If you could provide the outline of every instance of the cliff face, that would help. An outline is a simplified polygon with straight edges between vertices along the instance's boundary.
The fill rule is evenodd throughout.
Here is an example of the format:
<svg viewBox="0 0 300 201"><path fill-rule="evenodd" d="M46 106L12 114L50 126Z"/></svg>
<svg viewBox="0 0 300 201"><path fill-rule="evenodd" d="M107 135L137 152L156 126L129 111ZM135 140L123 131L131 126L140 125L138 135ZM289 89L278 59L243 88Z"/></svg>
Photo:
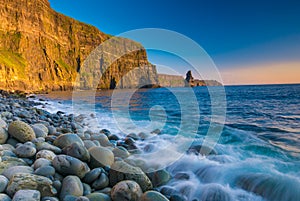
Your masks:
<svg viewBox="0 0 300 201"><path fill-rule="evenodd" d="M158 81L160 86L165 87L185 87L186 84L184 78L181 76L175 75L159 74L158 75Z"/></svg>
<svg viewBox="0 0 300 201"><path fill-rule="evenodd" d="M82 64L89 54L93 50L99 45L110 38L110 36L101 32L95 27L82 23L58 13L51 9L48 0L0 0L0 88L8 90L35 91L66 90L71 89ZM102 77L99 83L99 88L114 88L112 80L117 84L122 76L134 68L140 68L136 75L145 77L153 82L157 82L157 78L155 66L152 66L147 59L146 51L142 49L129 54L122 57L113 63L106 71L102 72ZM124 88L133 87L136 85L136 80L129 80L123 82L120 86ZM88 84L89 77L84 77L82 81Z"/></svg>

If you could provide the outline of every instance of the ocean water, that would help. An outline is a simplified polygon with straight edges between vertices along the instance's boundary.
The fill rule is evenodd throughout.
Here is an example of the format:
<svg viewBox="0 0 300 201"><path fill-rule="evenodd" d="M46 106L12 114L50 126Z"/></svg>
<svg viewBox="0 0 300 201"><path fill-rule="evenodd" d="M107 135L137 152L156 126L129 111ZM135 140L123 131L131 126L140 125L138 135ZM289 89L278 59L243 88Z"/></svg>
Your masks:
<svg viewBox="0 0 300 201"><path fill-rule="evenodd" d="M277 201L300 201L300 85L263 85L261 86L225 86L226 102L222 107L226 106L226 117L224 125L222 121L213 122L224 129L215 139L216 143L211 153L203 155L189 152L187 147L197 145L202 146L213 119L210 93L206 87L184 88L176 88L142 89L132 93L128 90L100 91L95 94L80 92L75 96L71 93L59 92L41 96L47 100L46 109L51 112L62 111L69 113L84 114L90 117L86 119L85 128L95 131L105 128L122 137L132 133L147 135L145 140L136 142L141 152L132 155L131 159L148 171L155 169L166 168L173 177L167 184L158 189L167 194L179 194L188 200L231 201L262 200ZM158 128L161 133L151 132ZM209 90L218 90L218 87L213 88ZM196 98L191 97L191 91Z"/></svg>

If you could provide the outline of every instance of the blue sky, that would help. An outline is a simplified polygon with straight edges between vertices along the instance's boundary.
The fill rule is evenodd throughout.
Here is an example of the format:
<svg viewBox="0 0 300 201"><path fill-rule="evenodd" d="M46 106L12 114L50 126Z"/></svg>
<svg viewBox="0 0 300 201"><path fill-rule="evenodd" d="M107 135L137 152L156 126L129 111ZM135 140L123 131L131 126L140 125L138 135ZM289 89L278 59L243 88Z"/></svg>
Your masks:
<svg viewBox="0 0 300 201"><path fill-rule="evenodd" d="M81 21L91 24L99 28L103 32L115 35L134 29L147 28L160 28L172 30L188 36L202 46L213 59L220 71L224 71L239 68L256 68L259 66L263 67L270 64L279 63L298 63L300 60L300 1L296 0L242 0L192 0L188 1L168 0L160 0L144 1L130 0L126 1L122 0L109 1L95 0L50 0L51 6L57 11ZM149 52L149 58L151 62L158 63L163 63L168 60L163 58L153 52Z"/></svg>

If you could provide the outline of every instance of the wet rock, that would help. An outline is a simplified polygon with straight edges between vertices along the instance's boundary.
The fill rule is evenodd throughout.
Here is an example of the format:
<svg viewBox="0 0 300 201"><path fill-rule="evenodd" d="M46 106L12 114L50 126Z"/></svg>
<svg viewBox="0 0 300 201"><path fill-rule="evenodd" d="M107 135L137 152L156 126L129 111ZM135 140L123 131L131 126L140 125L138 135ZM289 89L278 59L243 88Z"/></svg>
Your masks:
<svg viewBox="0 0 300 201"><path fill-rule="evenodd" d="M67 195L78 196L82 196L83 194L83 186L80 180L77 176L67 176L63 181L60 195L60 199L63 200Z"/></svg>
<svg viewBox="0 0 300 201"><path fill-rule="evenodd" d="M22 173L26 173L30 174L33 173L33 169L31 167L27 166L15 166L11 167L7 169L2 173L6 178L11 179L15 174Z"/></svg>
<svg viewBox="0 0 300 201"><path fill-rule="evenodd" d="M44 166L48 166L51 165L51 161L44 158L40 158L35 161L33 167L34 165L34 169L37 169Z"/></svg>
<svg viewBox="0 0 300 201"><path fill-rule="evenodd" d="M110 167L114 162L114 155L112 151L110 149L102 147L93 147L89 149L90 157L90 165L92 168L103 167Z"/></svg>
<svg viewBox="0 0 300 201"><path fill-rule="evenodd" d="M124 147L118 146L119 147L115 147L112 151L113 152L115 157L119 157L124 159L125 158L129 157L130 155L130 154Z"/></svg>
<svg viewBox="0 0 300 201"><path fill-rule="evenodd" d="M7 124L4 120L0 118L0 128L7 128Z"/></svg>
<svg viewBox="0 0 300 201"><path fill-rule="evenodd" d="M5 176L1 175L0 176L0 193L3 193L5 191L9 181Z"/></svg>
<svg viewBox="0 0 300 201"><path fill-rule="evenodd" d="M101 146L106 147L106 146L110 146L111 144L109 141L108 137L104 134L95 134L91 136L91 140L95 140L99 142Z"/></svg>
<svg viewBox="0 0 300 201"><path fill-rule="evenodd" d="M170 179L171 177L169 173L166 170L162 169L164 170L159 170L155 172L149 173L148 175L154 187L158 187L163 185L167 183Z"/></svg>
<svg viewBox="0 0 300 201"><path fill-rule="evenodd" d="M41 167L35 170L34 172L35 174L47 177L53 176L55 173L55 169L51 166L45 166Z"/></svg>
<svg viewBox="0 0 300 201"><path fill-rule="evenodd" d="M134 167L123 161L116 161L111 167L109 174L109 178L111 186L113 186L119 182L125 180L132 180L138 183L144 192L145 191L150 190L153 188L152 184L150 180L144 172L138 167Z"/></svg>
<svg viewBox="0 0 300 201"><path fill-rule="evenodd" d="M208 146L198 145L193 145L188 149L187 153L189 154L193 154L192 153L196 155L206 155L204 156L211 155L216 155L218 154L217 151L216 151L212 148L206 147Z"/></svg>
<svg viewBox="0 0 300 201"><path fill-rule="evenodd" d="M91 185L85 184L87 183L83 183L82 182L84 191L83 194L84 196L87 195L91 194L92 190L90 186Z"/></svg>
<svg viewBox="0 0 300 201"><path fill-rule="evenodd" d="M26 173L17 173L19 174L14 174L8 185L6 192L8 193L8 195L12 196L19 190L25 189L30 190L38 190L41 194L42 197L47 196L53 196L57 193L55 189L52 186L52 181L49 179L45 177Z"/></svg>
<svg viewBox="0 0 300 201"><path fill-rule="evenodd" d="M110 197L108 195L101 193L92 193L88 195L85 196L90 200L88 201L111 201Z"/></svg>
<svg viewBox="0 0 300 201"><path fill-rule="evenodd" d="M24 158L28 158L32 157L36 154L36 150L35 147L28 145L23 144L23 145L16 146L18 147L15 150L15 154L19 157Z"/></svg>
<svg viewBox="0 0 300 201"><path fill-rule="evenodd" d="M88 150L93 147L96 147L97 146L93 141L89 140L84 140L84 145Z"/></svg>
<svg viewBox="0 0 300 201"><path fill-rule="evenodd" d="M79 178L83 178L87 172L91 171L90 170L86 163L83 162L76 158L70 156L64 155L58 155L53 159L52 164L57 172L58 172L64 175L75 175L79 177Z"/></svg>
<svg viewBox="0 0 300 201"><path fill-rule="evenodd" d="M78 135L74 134L65 134L61 135L55 140L53 144L58 147L61 148L62 148L72 145L74 143L78 143L80 145L84 146L84 143L83 142Z"/></svg>
<svg viewBox="0 0 300 201"><path fill-rule="evenodd" d="M0 174L4 173L2 172L9 168L15 166L20 166L27 165L23 160L19 159L15 158L17 159L10 158L12 159L7 160L7 157L5 161L3 160L6 158L2 157L2 160L4 161L0 162Z"/></svg>
<svg viewBox="0 0 300 201"><path fill-rule="evenodd" d="M8 138L8 133L7 132L4 128L0 127L0 144L5 144Z"/></svg>
<svg viewBox="0 0 300 201"><path fill-rule="evenodd" d="M160 193L156 191L148 191L144 193L141 197L140 201L169 201L165 196Z"/></svg>
<svg viewBox="0 0 300 201"><path fill-rule="evenodd" d="M41 137L45 138L48 134L48 129L45 125L41 124L36 124L32 125L32 127L35 133L36 137L36 138Z"/></svg>
<svg viewBox="0 0 300 201"><path fill-rule="evenodd" d="M125 180L118 183L114 186L113 187L111 191L111 197L113 201L127 200L130 201L139 201L141 196L143 192L138 183L134 182L136 181Z"/></svg>
<svg viewBox="0 0 300 201"><path fill-rule="evenodd" d="M55 197L44 197L43 196L42 201L59 201L59 199Z"/></svg>
<svg viewBox="0 0 300 201"><path fill-rule="evenodd" d="M101 168L96 168L94 169L89 172L84 176L83 181L88 184L90 184L96 180L104 170Z"/></svg>
<svg viewBox="0 0 300 201"><path fill-rule="evenodd" d="M46 142L38 142L37 144L36 142L36 147L38 151L43 150L48 150L54 152L56 154L61 154L62 152L62 150L58 147L50 144Z"/></svg>
<svg viewBox="0 0 300 201"><path fill-rule="evenodd" d="M11 199L8 195L0 193L0 200L3 201L11 201Z"/></svg>
<svg viewBox="0 0 300 201"><path fill-rule="evenodd" d="M108 186L109 184L109 180L106 174L105 173L101 173L98 179L95 180L92 184L92 188L96 190L99 190L104 188Z"/></svg>
<svg viewBox="0 0 300 201"><path fill-rule="evenodd" d="M33 130L29 125L24 122L20 121L14 121L9 125L8 129L8 133L19 141L21 142L25 142L33 140L35 138L35 134Z"/></svg>
<svg viewBox="0 0 300 201"><path fill-rule="evenodd" d="M84 146L77 143L74 143L70 145L64 148L63 148L62 152L67 155L74 157L82 161L88 162L90 160L90 156L89 152Z"/></svg>
<svg viewBox="0 0 300 201"><path fill-rule="evenodd" d="M40 201L40 196L41 198L40 192L36 190L20 190L16 192L12 200L13 201Z"/></svg>

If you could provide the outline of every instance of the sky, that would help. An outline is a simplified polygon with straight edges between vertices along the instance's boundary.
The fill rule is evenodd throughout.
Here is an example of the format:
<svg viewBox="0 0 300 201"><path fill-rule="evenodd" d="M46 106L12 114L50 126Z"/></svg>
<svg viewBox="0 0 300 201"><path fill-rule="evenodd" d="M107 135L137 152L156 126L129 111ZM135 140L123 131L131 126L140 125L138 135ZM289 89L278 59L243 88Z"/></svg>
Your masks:
<svg viewBox="0 0 300 201"><path fill-rule="evenodd" d="M184 35L195 41L204 49L214 62L225 84L262 84L285 83L300 83L300 0L294 0L186 0L153 0L149 1L125 0L106 1L98 0L49 0L52 8L66 15L95 26L105 33L116 35L135 29L148 28L160 28L174 31ZM168 66L179 74L183 74L190 66L182 59L170 54L148 50L148 56L150 61L158 66L158 72L165 72L161 66Z"/></svg>

